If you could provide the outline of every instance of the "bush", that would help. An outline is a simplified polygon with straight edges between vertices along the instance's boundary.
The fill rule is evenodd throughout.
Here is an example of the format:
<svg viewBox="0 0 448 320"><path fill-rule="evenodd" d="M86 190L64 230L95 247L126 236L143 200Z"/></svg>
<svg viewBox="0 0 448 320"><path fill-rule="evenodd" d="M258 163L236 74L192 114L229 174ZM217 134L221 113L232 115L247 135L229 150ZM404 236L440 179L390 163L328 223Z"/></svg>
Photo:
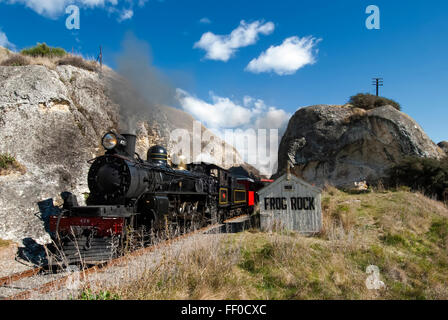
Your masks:
<svg viewBox="0 0 448 320"><path fill-rule="evenodd" d="M19 54L16 54L14 55L3 61L2 60L1 66L22 66L29 65L30 63L30 61L25 57Z"/></svg>
<svg viewBox="0 0 448 320"><path fill-rule="evenodd" d="M80 294L79 299L82 300L120 300L119 296L115 294L112 294L108 291L101 291L97 293L93 293L90 289L86 289Z"/></svg>
<svg viewBox="0 0 448 320"><path fill-rule="evenodd" d="M430 196L436 196L440 200L448 200L448 157L441 160L428 158L408 157L400 163L389 170L389 182L391 186L407 186L416 191L421 191Z"/></svg>
<svg viewBox="0 0 448 320"><path fill-rule="evenodd" d="M365 110L369 110L383 106L388 105L390 105L396 109L400 111L402 109L401 108L400 104L390 99L389 99L382 97L378 97L374 95L368 94L364 94L360 93L356 95L351 97L350 96L349 104L351 104L355 107L360 108Z"/></svg>
<svg viewBox="0 0 448 320"><path fill-rule="evenodd" d="M16 162L16 159L12 156L9 154L0 154L0 169L6 169L11 166Z"/></svg>
<svg viewBox="0 0 448 320"><path fill-rule="evenodd" d="M35 47L24 49L20 52L24 55L26 55L34 57L62 57L66 55L66 51L64 49L51 47L42 42L42 44L38 43Z"/></svg>
<svg viewBox="0 0 448 320"><path fill-rule="evenodd" d="M73 56L68 56L61 59L56 63L59 65L70 65L90 71L97 71L97 65L95 61L87 61L82 58L83 57Z"/></svg>
<svg viewBox="0 0 448 320"><path fill-rule="evenodd" d="M7 154L0 154L0 175L4 175L15 171L24 174L26 171L25 167L18 162L12 155L5 153Z"/></svg>

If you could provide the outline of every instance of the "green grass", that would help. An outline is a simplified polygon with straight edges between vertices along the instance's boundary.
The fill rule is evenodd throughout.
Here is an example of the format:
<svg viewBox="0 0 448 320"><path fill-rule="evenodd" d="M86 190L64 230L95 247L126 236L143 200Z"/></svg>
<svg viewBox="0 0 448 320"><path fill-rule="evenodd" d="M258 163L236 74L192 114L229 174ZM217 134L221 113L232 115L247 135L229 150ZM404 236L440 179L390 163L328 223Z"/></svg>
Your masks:
<svg viewBox="0 0 448 320"><path fill-rule="evenodd" d="M97 293L93 293L90 289L85 289L80 295L79 300L118 300L121 298L117 295L112 294L108 291L101 291Z"/></svg>
<svg viewBox="0 0 448 320"><path fill-rule="evenodd" d="M8 154L0 154L0 168L2 169L6 169L10 166L15 165L13 164L17 161L16 160L12 155Z"/></svg>
<svg viewBox="0 0 448 320"><path fill-rule="evenodd" d="M153 270L147 270L139 279L126 282L113 288L100 289L122 299L448 299L448 208L441 203L403 189L354 195L331 189L323 194L324 230L318 237L306 238L294 233L267 233L251 231L215 239L211 235L180 255L168 256ZM387 286L380 290L369 290L366 286L366 268L371 265L379 266L381 280Z"/></svg>
<svg viewBox="0 0 448 320"><path fill-rule="evenodd" d="M427 234L430 240L438 244L443 247L446 247L448 235L448 223L447 219L441 218L436 218L432 223Z"/></svg>

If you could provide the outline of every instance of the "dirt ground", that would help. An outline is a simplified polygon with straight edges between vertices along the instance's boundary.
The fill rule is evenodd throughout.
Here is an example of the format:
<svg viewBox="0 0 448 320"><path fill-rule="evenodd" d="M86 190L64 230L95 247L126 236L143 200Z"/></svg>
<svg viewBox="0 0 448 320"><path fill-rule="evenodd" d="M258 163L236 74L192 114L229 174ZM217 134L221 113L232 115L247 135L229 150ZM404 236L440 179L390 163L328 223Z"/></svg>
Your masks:
<svg viewBox="0 0 448 320"><path fill-rule="evenodd" d="M11 274L24 271L30 269L31 267L17 261L15 259L18 248L17 244L12 241L9 245L0 247L0 277L7 276Z"/></svg>

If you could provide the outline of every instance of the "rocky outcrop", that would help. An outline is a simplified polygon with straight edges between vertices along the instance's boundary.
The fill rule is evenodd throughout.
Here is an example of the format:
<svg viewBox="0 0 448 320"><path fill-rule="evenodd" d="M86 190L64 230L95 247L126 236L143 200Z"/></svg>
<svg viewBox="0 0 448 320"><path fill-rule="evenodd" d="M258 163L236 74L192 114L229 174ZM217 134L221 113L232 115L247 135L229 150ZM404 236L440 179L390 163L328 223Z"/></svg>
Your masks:
<svg viewBox="0 0 448 320"><path fill-rule="evenodd" d="M26 237L32 237L41 243L49 240L36 214L38 210L36 202L53 197L57 203L61 201L59 197L60 192L66 190L74 192L77 196L80 203L84 202L84 194L88 192L87 177L89 166L87 161L103 153L101 138L104 133L111 129L118 129L120 117L120 108L109 96L106 83L111 77L118 77L114 72L106 68L102 73L91 72L71 66L61 66L50 68L43 66L32 65L17 67L0 67L0 154L11 154L25 170L0 175L0 238L18 241ZM185 129L191 132L193 125L193 117L180 110L168 107L158 107L138 116L137 130L138 140L137 150L145 160L147 148L155 144L168 144L171 131L176 128ZM236 164L242 164L241 158L234 148L228 148L233 151ZM218 137L214 137L215 144L223 143ZM203 126L201 131L207 131Z"/></svg>
<svg viewBox="0 0 448 320"><path fill-rule="evenodd" d="M448 141L441 141L443 142L439 142L438 145L448 156Z"/></svg>
<svg viewBox="0 0 448 320"><path fill-rule="evenodd" d="M284 172L288 160L294 167L294 171L308 181L320 185L327 183L338 186L343 186L366 180L370 182L376 181L384 176L386 170L406 156L431 157L439 158L445 155L444 151L432 142L419 125L407 115L388 105L367 111L349 106L316 105L299 109L290 120L286 131L281 141L279 149L279 172Z"/></svg>

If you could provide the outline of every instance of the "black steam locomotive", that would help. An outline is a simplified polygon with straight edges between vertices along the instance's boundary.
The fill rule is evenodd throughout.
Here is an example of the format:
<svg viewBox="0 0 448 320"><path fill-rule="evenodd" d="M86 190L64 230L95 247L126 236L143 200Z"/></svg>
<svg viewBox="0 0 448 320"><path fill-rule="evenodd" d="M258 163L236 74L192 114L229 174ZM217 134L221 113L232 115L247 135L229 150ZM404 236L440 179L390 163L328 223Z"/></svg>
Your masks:
<svg viewBox="0 0 448 320"><path fill-rule="evenodd" d="M61 194L64 201L62 213L50 217L50 231L57 245L58 252L63 255L65 261L72 262L81 260L88 263L105 261L119 254L130 237L150 232L164 232L168 229L200 227L210 223L216 223L236 215L253 212L256 199L256 191L262 186L262 182L254 179L234 176L230 172L215 165L206 163L189 164L185 169L175 169L168 164L166 150L160 146L151 147L148 151L146 162L135 151L136 135L109 132L102 138L102 144L106 151L104 155L92 160L88 178L90 194L86 202L88 206L79 206L75 196L67 191Z"/></svg>

